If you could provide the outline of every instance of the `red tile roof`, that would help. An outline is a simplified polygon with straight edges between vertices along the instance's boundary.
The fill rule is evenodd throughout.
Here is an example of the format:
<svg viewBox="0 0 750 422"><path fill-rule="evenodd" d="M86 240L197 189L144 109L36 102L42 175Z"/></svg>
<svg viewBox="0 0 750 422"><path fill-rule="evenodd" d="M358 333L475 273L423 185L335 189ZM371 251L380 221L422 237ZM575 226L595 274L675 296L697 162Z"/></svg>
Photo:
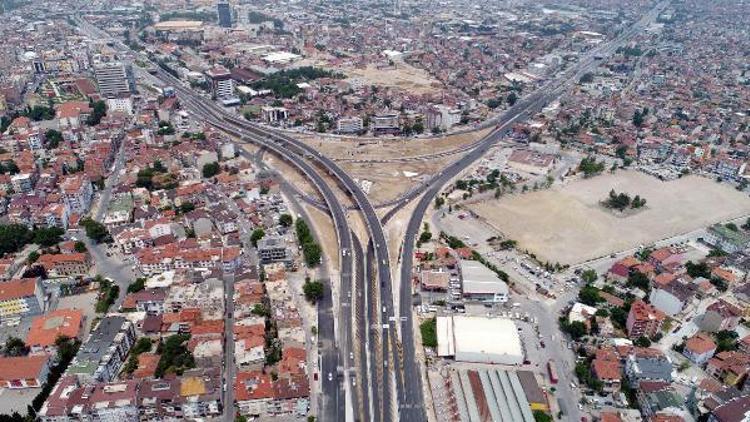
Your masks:
<svg viewBox="0 0 750 422"><path fill-rule="evenodd" d="M83 318L83 314L81 310L65 309L60 309L41 316L34 318L25 343L30 346L34 346L45 347L54 345L56 340L60 336L66 336L72 338L76 338L80 335Z"/></svg>
<svg viewBox="0 0 750 422"><path fill-rule="evenodd" d="M42 369L49 359L49 355L29 355L31 356L13 357L0 357L0 380L7 381L23 379L34 379L38 377Z"/></svg>
<svg viewBox="0 0 750 422"><path fill-rule="evenodd" d="M34 295L36 288L36 278L24 278L22 279L13 279L4 283L0 283L0 301L3 301L17 299L28 297Z"/></svg>

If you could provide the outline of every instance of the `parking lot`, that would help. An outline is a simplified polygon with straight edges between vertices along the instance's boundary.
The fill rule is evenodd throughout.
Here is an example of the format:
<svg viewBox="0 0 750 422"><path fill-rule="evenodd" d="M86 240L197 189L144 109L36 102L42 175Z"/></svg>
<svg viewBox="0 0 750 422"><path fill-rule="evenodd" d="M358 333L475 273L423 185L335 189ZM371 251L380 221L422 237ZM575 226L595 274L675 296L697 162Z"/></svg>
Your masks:
<svg viewBox="0 0 750 422"><path fill-rule="evenodd" d="M439 230L459 238L485 257L489 261L508 274L510 281L515 282L514 290L524 292L540 292L544 295L554 298L575 287L579 280L572 275L572 271L561 274L553 274L546 270L522 252L514 249L503 250L498 246L498 242L488 241L493 237L501 235L496 230L468 212L456 211L452 213L438 213L432 216L432 226Z"/></svg>

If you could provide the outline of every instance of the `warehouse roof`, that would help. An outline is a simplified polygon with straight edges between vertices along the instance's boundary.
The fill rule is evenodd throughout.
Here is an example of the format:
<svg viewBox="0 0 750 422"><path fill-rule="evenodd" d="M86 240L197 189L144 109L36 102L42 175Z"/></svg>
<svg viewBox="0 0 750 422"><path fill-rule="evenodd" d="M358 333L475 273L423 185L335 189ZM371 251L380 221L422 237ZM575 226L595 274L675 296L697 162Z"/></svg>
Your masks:
<svg viewBox="0 0 750 422"><path fill-rule="evenodd" d="M465 260L460 260L460 267L463 280L463 290L464 294L508 294L508 288L506 283L498 277L496 273L477 261Z"/></svg>
<svg viewBox="0 0 750 422"><path fill-rule="evenodd" d="M502 356L523 357L523 352L520 339L514 322L510 319L463 316L437 317L438 354L442 356L454 355L458 361L462 356L477 355L504 357Z"/></svg>

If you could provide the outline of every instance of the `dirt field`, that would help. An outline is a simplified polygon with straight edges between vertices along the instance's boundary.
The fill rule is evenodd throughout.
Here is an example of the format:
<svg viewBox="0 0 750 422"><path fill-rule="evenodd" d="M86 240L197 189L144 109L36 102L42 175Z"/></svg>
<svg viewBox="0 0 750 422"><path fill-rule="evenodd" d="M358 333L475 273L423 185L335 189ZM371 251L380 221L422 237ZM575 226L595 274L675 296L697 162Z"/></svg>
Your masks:
<svg viewBox="0 0 750 422"><path fill-rule="evenodd" d="M423 139L373 139L321 136L310 134L299 134L297 137L318 149L327 156L335 160L372 159L381 160L410 157L419 157L425 155L439 153L456 149L478 141L488 133L489 128L481 131Z"/></svg>
<svg viewBox="0 0 750 422"><path fill-rule="evenodd" d="M369 65L364 69L351 68L343 70L347 76L364 79L366 84L396 88L406 90L415 94L422 94L436 92L440 85L440 82L433 78L425 71L399 61L396 67L392 68L378 69L373 65Z"/></svg>
<svg viewBox="0 0 750 422"><path fill-rule="evenodd" d="M668 182L663 182L639 172L619 172L614 175L605 175L574 182L564 187L470 205L473 211L502 233L519 242L519 247L535 253L543 261L572 264L692 231L714 223L750 214L750 198L731 188L702 177L690 176ZM632 215L621 216L600 206L599 202L606 197L611 189L628 193L631 197L637 194L648 201L645 209Z"/></svg>

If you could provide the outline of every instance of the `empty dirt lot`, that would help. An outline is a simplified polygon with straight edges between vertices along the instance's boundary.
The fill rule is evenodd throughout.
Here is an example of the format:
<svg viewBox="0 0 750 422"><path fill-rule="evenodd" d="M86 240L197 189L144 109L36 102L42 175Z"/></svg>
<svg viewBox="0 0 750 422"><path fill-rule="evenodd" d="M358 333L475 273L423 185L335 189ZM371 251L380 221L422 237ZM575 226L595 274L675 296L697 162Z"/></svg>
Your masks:
<svg viewBox="0 0 750 422"><path fill-rule="evenodd" d="M717 222L750 214L750 198L729 187L699 176L689 176L665 183L643 173L630 171L610 174L573 182L563 187L504 198L470 206L473 211L503 234L519 242L519 247L535 253L543 261L573 264L612 253L698 229ZM646 198L648 202L645 209L632 215L623 216L603 208L599 204L608 194L611 189Z"/></svg>

